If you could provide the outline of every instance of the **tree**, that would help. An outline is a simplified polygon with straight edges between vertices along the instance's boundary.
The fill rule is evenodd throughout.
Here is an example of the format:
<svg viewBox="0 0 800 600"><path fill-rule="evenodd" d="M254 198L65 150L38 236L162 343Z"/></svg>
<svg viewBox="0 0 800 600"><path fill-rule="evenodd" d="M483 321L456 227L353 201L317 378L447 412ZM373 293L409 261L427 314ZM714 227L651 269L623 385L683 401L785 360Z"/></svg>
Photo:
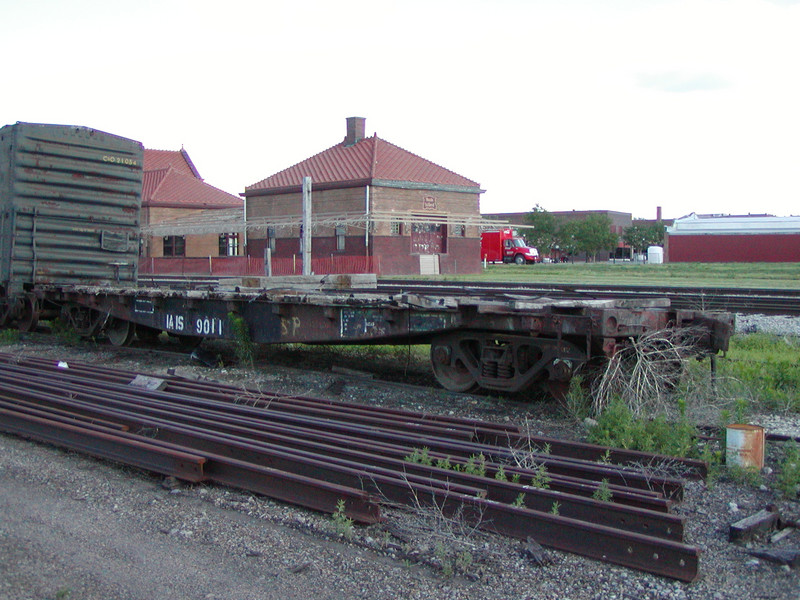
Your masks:
<svg viewBox="0 0 800 600"><path fill-rule="evenodd" d="M664 234L664 224L660 221L653 223L635 223L625 229L622 238L624 243L631 247L634 251L643 252L651 245L659 245L663 244Z"/></svg>
<svg viewBox="0 0 800 600"><path fill-rule="evenodd" d="M580 222L579 235L580 249L595 260L598 252L605 250L610 250L616 246L619 240L618 236L611 231L612 221L607 215L591 214L584 221Z"/></svg>
<svg viewBox="0 0 800 600"><path fill-rule="evenodd" d="M558 225L555 216L537 204L525 217L525 223L533 226L533 230L526 230L525 237L528 243L539 250L541 254L550 254L557 243L557 237Z"/></svg>
<svg viewBox="0 0 800 600"><path fill-rule="evenodd" d="M611 231L612 220L606 215L592 214L582 220L575 220L566 222L558 230L558 245L566 254L571 255L584 252L588 258L595 259L598 252L612 249L618 242L618 236Z"/></svg>
<svg viewBox="0 0 800 600"><path fill-rule="evenodd" d="M580 244L579 242L581 221L568 221L561 224L556 234L557 245L565 255L572 256L580 252Z"/></svg>

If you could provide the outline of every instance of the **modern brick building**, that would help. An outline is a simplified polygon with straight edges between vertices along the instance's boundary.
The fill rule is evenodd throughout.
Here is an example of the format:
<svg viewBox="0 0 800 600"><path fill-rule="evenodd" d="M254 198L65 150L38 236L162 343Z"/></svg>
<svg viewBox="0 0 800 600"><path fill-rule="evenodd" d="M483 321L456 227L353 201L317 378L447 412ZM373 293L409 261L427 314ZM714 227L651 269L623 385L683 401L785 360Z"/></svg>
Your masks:
<svg viewBox="0 0 800 600"><path fill-rule="evenodd" d="M365 118L351 116L347 121L346 135L343 141L299 163L247 187L244 195L246 203L247 253L251 256L263 256L267 247L273 260L297 260L301 253L301 225L303 217L302 179L310 176L312 184L312 258L345 258L364 261L365 270L384 275L426 273L476 273L480 271L480 224L479 197L483 191L477 183L373 135L365 138Z"/></svg>
<svg viewBox="0 0 800 600"><path fill-rule="evenodd" d="M779 217L768 215L698 215L693 213L675 220L666 230L665 243L665 261L670 262L800 262L800 217Z"/></svg>

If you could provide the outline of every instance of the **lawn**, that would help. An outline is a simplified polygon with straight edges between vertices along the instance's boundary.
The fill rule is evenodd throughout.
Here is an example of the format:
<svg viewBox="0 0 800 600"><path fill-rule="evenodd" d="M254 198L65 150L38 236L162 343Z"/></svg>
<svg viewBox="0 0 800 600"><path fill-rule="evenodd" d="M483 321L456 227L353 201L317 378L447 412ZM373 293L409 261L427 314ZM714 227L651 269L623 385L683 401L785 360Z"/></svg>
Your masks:
<svg viewBox="0 0 800 600"><path fill-rule="evenodd" d="M643 264L627 262L607 263L581 263L569 264L503 265L490 265L479 275L444 275L440 279L452 281L495 281L552 284L585 284L708 287L738 287L792 289L800 289L800 263L695 263Z"/></svg>

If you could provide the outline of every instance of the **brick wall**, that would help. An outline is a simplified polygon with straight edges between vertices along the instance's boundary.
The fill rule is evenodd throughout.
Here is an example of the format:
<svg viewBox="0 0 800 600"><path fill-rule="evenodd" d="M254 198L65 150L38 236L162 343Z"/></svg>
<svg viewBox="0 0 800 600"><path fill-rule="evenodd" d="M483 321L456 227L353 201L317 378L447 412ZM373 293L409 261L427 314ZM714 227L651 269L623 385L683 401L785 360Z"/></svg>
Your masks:
<svg viewBox="0 0 800 600"><path fill-rule="evenodd" d="M186 235L185 257L196 257L219 256L219 234L214 232L209 234L198 234ZM205 211L198 210L156 207L147 207L147 223L155 224L171 220L183 218L189 218ZM146 241L146 247L145 256L158 258L163 256L163 236L153 236ZM240 234L239 251L242 255L242 239Z"/></svg>

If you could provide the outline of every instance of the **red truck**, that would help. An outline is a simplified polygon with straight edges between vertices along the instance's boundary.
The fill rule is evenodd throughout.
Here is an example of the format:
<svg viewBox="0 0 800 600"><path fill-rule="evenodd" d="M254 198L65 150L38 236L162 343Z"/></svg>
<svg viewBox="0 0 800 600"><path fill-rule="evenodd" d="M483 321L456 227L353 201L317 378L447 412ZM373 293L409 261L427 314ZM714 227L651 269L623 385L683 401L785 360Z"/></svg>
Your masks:
<svg viewBox="0 0 800 600"><path fill-rule="evenodd" d="M536 248L529 247L517 231L510 228L503 228L498 230L486 231L481 232L481 259L487 262L498 262L523 264L540 262L540 258Z"/></svg>

